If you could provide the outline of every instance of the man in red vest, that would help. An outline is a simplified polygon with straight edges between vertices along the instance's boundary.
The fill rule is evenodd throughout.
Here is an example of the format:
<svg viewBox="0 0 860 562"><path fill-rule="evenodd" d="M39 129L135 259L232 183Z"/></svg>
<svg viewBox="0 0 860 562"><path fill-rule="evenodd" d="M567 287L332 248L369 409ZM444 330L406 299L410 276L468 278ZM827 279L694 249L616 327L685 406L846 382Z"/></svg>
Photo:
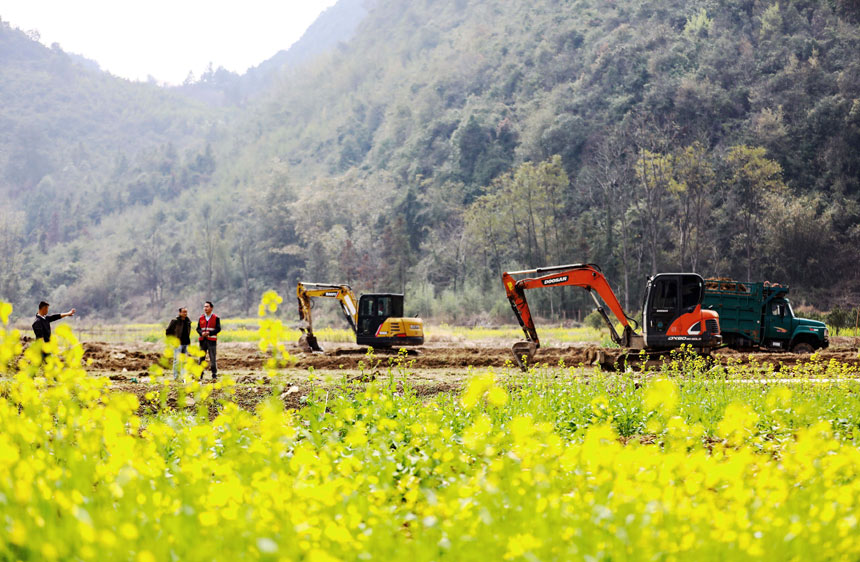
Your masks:
<svg viewBox="0 0 860 562"><path fill-rule="evenodd" d="M214 307L211 301L206 301L204 305L204 313L198 320L197 332L199 335L199 344L204 353L203 357L199 358L201 363L208 353L213 382L217 377L216 349L217 345L217 335L221 330L220 319L213 312Z"/></svg>

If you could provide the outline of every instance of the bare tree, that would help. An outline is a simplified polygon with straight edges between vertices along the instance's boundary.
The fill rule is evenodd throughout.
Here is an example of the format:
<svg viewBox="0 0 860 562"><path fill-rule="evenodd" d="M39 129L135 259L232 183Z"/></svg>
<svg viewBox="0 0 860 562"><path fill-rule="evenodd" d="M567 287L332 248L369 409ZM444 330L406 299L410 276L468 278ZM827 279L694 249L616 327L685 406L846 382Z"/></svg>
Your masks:
<svg viewBox="0 0 860 562"><path fill-rule="evenodd" d="M629 309L630 293L631 254L632 226L629 220L628 211L631 205L631 195L634 189L629 147L624 138L612 135L604 137L590 147L588 153L588 165L584 177L596 200L603 208L605 215L606 240L607 250L612 251L615 247L615 228L619 229L621 270L623 283L623 299L625 309Z"/></svg>
<svg viewBox="0 0 860 562"><path fill-rule="evenodd" d="M215 264L218 252L219 240L219 230L216 218L211 206L208 202L203 205L201 212L201 219L195 231L196 237L195 237L202 252L204 273L206 280L207 295L211 298L213 294L213 281L215 269Z"/></svg>
<svg viewBox="0 0 860 562"><path fill-rule="evenodd" d="M643 222L645 239L649 252L651 274L657 274L660 250L663 245L661 238L664 227L664 218L667 214L669 204L666 196L672 182L673 160L670 153L679 133L677 125L673 122L665 122L650 114L640 114L633 119L631 134L636 147L637 159L634 168L639 188L639 199L637 203L641 210Z"/></svg>
<svg viewBox="0 0 860 562"><path fill-rule="evenodd" d="M21 250L23 242L22 236L24 221L24 213L16 211L7 206L1 206L0 211L0 299L13 300L20 277L20 269L22 262Z"/></svg>
<svg viewBox="0 0 860 562"><path fill-rule="evenodd" d="M673 182L673 161L672 156L653 152L646 149L641 149L635 167L636 176L639 180L640 192L645 218L645 224L650 252L651 272L652 276L658 272L658 257L661 245L661 235L663 228L663 220L666 209L666 197Z"/></svg>
<svg viewBox="0 0 860 562"><path fill-rule="evenodd" d="M149 296L150 305L155 307L162 305L163 289L165 278L165 254L162 238L158 230L157 225L153 223L143 234L137 234L132 231L133 238L138 240L134 252L135 261L132 269L137 275L142 286Z"/></svg>
<svg viewBox="0 0 860 562"><path fill-rule="evenodd" d="M705 148L700 142L696 142L677 153L675 158L676 192L679 199L678 221L680 240L680 263L682 270L685 266L690 237L694 236L692 252L689 263L692 271L697 271L699 264L701 235L705 227L705 214L710 200L709 196L715 188L716 180L714 171Z"/></svg>

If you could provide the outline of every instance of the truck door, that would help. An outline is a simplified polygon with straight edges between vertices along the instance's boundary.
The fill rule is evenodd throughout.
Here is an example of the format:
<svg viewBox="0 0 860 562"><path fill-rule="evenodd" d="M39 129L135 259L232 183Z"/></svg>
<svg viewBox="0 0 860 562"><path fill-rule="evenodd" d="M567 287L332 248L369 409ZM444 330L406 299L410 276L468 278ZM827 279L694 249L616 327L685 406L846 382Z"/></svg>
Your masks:
<svg viewBox="0 0 860 562"><path fill-rule="evenodd" d="M767 305L768 309L765 313L765 345L769 347L774 347L782 349L787 349L793 330L793 314L791 308L784 299L779 298L773 300Z"/></svg>

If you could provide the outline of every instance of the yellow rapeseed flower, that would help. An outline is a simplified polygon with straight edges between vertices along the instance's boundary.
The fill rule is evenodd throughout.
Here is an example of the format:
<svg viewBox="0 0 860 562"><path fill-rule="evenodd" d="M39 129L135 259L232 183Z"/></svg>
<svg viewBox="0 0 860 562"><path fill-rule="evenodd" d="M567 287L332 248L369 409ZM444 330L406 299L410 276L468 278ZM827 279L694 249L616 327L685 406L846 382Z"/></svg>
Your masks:
<svg viewBox="0 0 860 562"><path fill-rule="evenodd" d="M671 379L661 378L649 383L646 388L643 402L646 410L658 412L665 417L674 412L679 398L678 386Z"/></svg>

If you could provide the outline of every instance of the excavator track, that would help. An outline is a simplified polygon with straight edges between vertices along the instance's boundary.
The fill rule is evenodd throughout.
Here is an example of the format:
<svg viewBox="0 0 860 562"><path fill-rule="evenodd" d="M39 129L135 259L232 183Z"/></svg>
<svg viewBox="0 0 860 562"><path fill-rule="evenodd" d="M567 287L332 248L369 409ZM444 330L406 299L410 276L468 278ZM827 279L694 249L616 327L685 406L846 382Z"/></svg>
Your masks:
<svg viewBox="0 0 860 562"><path fill-rule="evenodd" d="M584 365L597 366L606 371L638 370L660 366L666 358L671 356L671 350L650 351L623 349L625 348L607 348L587 347L583 354L573 354L571 359ZM518 341L510 348L515 363L521 370L526 371L530 366L549 363L543 356L550 356L555 359L555 353L545 353L537 357L537 347L534 342L526 341Z"/></svg>
<svg viewBox="0 0 860 562"><path fill-rule="evenodd" d="M664 352L653 352L646 355L643 362L638 351L628 351L621 348L582 344L570 344L561 346L542 346L527 364L528 368L556 368L560 365L577 369L581 366L588 371L598 367L605 371L641 370L651 368L659 369L662 362L672 360L671 354ZM500 342L453 343L431 342L418 349L418 354L409 353L410 371L420 372L425 369L450 369L455 370L486 367L501 368L519 366L512 356L510 344L506 346ZM295 353L295 368L340 369L358 368L360 362L367 363L366 349L352 344L326 342L324 353ZM810 361L810 355L785 352L761 353L737 352L726 348L711 352L710 359L716 363L746 364L755 362L760 365L769 364L776 371ZM860 358L855 347L851 349L830 349L817 351L818 361L825 364L832 359L860 368ZM384 365L400 351L396 347L389 350L374 350L374 357Z"/></svg>
<svg viewBox="0 0 860 562"><path fill-rule="evenodd" d="M412 348L377 347L372 349L375 356L385 356L400 355L404 350L407 356L417 356L421 355L421 350ZM345 348L334 350L331 354L335 356L360 356L367 355L371 347L363 347L361 348Z"/></svg>

